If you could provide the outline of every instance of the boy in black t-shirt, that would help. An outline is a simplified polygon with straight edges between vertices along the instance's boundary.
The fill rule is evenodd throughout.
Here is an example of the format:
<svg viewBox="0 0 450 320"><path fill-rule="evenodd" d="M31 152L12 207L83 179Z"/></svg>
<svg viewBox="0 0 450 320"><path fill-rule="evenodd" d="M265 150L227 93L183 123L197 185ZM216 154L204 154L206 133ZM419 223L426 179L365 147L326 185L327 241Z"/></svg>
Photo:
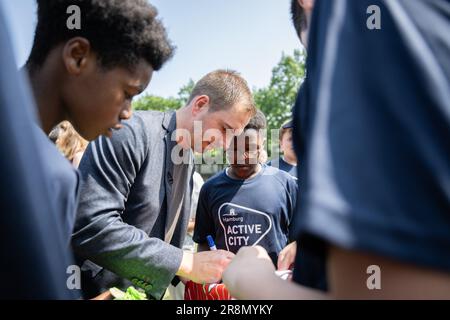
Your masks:
<svg viewBox="0 0 450 320"><path fill-rule="evenodd" d="M241 247L260 245L266 249L275 265L279 254L289 242L289 227L296 201L297 185L293 177L285 172L269 166L261 165L259 159L264 143L264 137L261 131L266 128L266 119L262 112L258 111L257 115L250 120L242 135L234 139L233 146L228 154L231 163L230 167L222 171L205 183L200 193L193 240L199 244L199 251L209 250L206 236L211 235L215 240L217 248L227 250L236 253Z"/></svg>
<svg viewBox="0 0 450 320"><path fill-rule="evenodd" d="M280 151L283 152L283 156L281 156L268 162L267 165L277 168L288 173L295 178L297 178L297 158L293 146L293 121L291 120L282 125L280 132Z"/></svg>

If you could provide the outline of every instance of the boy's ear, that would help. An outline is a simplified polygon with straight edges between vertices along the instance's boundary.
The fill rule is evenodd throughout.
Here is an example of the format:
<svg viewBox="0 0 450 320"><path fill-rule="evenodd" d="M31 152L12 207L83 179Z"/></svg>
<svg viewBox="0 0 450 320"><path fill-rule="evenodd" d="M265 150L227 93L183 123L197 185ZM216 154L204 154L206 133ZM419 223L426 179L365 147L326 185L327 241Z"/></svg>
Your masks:
<svg viewBox="0 0 450 320"><path fill-rule="evenodd" d="M66 69L69 74L75 75L79 75L86 66L89 58L91 54L91 47L90 43L87 39L80 37L70 39L64 46L63 51L63 62Z"/></svg>

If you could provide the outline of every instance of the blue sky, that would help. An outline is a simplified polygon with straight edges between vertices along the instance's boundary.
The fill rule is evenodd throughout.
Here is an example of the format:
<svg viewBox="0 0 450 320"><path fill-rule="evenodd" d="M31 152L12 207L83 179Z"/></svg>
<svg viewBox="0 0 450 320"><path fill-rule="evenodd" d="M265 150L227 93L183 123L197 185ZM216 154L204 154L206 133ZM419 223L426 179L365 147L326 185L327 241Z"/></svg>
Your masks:
<svg viewBox="0 0 450 320"><path fill-rule="evenodd" d="M195 81L210 71L220 68L229 68L240 71L253 88L266 86L269 82L272 69L281 57L282 52L290 54L300 45L290 21L289 10L290 0L152 0L151 3L158 8L159 14L168 30L169 37L177 48L175 56L162 70L155 74L152 81L145 92L166 97L177 95L179 88L188 82L191 77ZM8 25L11 33L18 66L23 65L31 49L35 22L35 0L0 0L5 12Z"/></svg>

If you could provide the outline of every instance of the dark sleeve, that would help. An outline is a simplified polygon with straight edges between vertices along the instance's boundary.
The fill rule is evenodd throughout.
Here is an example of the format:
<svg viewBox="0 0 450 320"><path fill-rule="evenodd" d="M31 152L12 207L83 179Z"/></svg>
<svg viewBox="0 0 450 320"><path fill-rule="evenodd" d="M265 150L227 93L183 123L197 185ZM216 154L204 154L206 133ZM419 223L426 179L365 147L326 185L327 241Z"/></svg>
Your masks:
<svg viewBox="0 0 450 320"><path fill-rule="evenodd" d="M210 208L209 200L207 193L209 184L204 184L200 192L197 210L196 214L194 234L193 237L193 241L197 243L202 244L207 242L206 238L209 234L215 239L215 233L214 222Z"/></svg>
<svg viewBox="0 0 450 320"><path fill-rule="evenodd" d="M121 130L114 133L112 140L102 137L89 145L80 165L83 182L81 187L79 208L72 242L75 252L79 255L92 261L122 277L129 279L138 286L144 286L147 292L158 299L163 295L178 269L182 259L182 251L168 244L157 238L151 238L143 231L124 222L121 215L125 209L125 204L135 179L148 154L148 138L142 119L134 117Z"/></svg>
<svg viewBox="0 0 450 320"><path fill-rule="evenodd" d="M298 185L297 181L293 178L289 177L287 184L287 192L289 201L288 206L289 221L292 222L296 210L298 195Z"/></svg>
<svg viewBox="0 0 450 320"><path fill-rule="evenodd" d="M292 224L293 224L295 220L295 216L297 213L298 186L298 181L293 178L290 175L289 177L286 184L287 202L286 207L287 205L287 211L289 222L289 232L288 237L290 241L294 241L296 240L295 236L292 231Z"/></svg>
<svg viewBox="0 0 450 320"><path fill-rule="evenodd" d="M318 249L320 241L351 251L358 251L385 257L408 264L450 272L450 187L450 129L449 105L450 97L450 78L443 75L450 74L450 38L442 32L450 29L450 20L445 12L450 12L449 0L423 1L377 1L361 0L348 5L343 1L320 1L314 9L308 51L308 94L311 134L307 140L305 188L302 192L300 222L301 241ZM383 13L381 29L375 31L360 27L366 23L366 16L359 14L370 5L378 4ZM383 49L383 60L374 48Z"/></svg>
<svg viewBox="0 0 450 320"><path fill-rule="evenodd" d="M77 208L79 185L79 172L75 170L69 162L59 154L54 154L59 152L54 150L53 154L49 152L49 158L53 155L52 161L48 161L45 165L48 169L49 176L52 177L51 184L52 199L57 211L61 215L62 223L64 230L64 240L66 246L70 244L70 239L74 226ZM53 145L46 148L54 148Z"/></svg>

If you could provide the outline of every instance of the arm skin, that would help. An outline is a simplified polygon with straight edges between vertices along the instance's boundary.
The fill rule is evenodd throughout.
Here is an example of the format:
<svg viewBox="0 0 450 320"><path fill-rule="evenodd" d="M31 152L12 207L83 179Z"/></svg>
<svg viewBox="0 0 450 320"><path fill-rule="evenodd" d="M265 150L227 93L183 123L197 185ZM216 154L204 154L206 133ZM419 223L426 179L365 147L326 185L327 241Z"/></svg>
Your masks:
<svg viewBox="0 0 450 320"><path fill-rule="evenodd" d="M284 281L275 275L275 268L265 249L259 246L254 247L247 247L241 248L235 258L230 264L223 274L223 281L233 297L242 300L254 299L259 300L289 300L302 298L303 299L321 299L326 297L319 292L301 287L289 281Z"/></svg>
<svg viewBox="0 0 450 320"><path fill-rule="evenodd" d="M346 250L335 247L331 247L329 258L329 263L328 274L333 295L339 299L387 299L391 300L402 299L450 299L450 274L446 274L435 270L428 269L370 254L365 254ZM372 273L368 274L366 269L372 265L376 265L380 267L381 279L381 290L369 290L367 286L367 281Z"/></svg>
<svg viewBox="0 0 450 320"><path fill-rule="evenodd" d="M188 252L184 252L182 262L178 271L177 275L184 284L190 280L191 280L197 283L215 283L221 280L223 272L235 255L224 250L212 251L211 252L207 244L198 244L197 249L197 253L193 254ZM213 272L214 272L214 277L210 277L205 280L204 268L207 268ZM194 258L196 258L197 271L193 272ZM211 262L217 259L217 265L211 265ZM211 261L205 261L205 257L209 257Z"/></svg>
<svg viewBox="0 0 450 320"><path fill-rule="evenodd" d="M260 247L241 249L225 271L223 280L232 295L239 299L284 300L331 299L450 299L450 275L401 263L373 255L363 254L330 246L328 260L328 272L330 291L328 295L304 287L291 282L283 281L274 275L274 268L265 250ZM366 283L371 274L367 274L367 266L378 265L381 269L381 290L369 290Z"/></svg>
<svg viewBox="0 0 450 320"><path fill-rule="evenodd" d="M180 277L185 281L187 279L197 283L217 283L222 277L223 272L235 256L232 252L221 250L216 251L200 252L194 253L183 251L183 257L179 268L176 275Z"/></svg>

